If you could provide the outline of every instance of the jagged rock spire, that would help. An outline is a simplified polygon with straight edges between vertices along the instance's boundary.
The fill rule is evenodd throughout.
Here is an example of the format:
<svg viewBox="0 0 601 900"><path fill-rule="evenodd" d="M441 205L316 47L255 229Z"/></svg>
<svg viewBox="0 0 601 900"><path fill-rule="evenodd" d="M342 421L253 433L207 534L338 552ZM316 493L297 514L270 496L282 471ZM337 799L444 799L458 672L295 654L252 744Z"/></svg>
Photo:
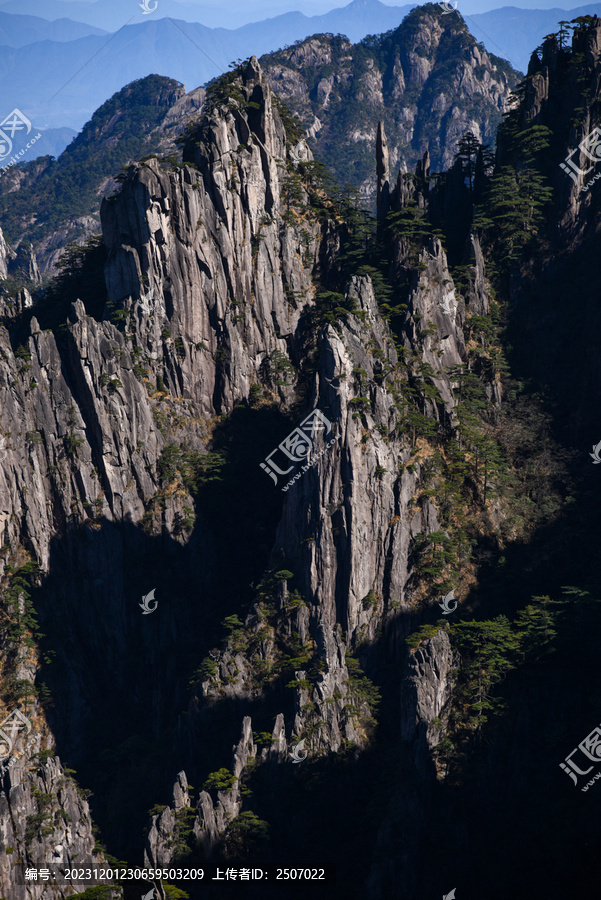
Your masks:
<svg viewBox="0 0 601 900"><path fill-rule="evenodd" d="M421 161L418 161L416 167L416 175L422 184L426 185L430 170L430 160L429 151L426 149Z"/></svg>
<svg viewBox="0 0 601 900"><path fill-rule="evenodd" d="M382 221L388 212L390 207L389 155L384 125L381 119L378 123L376 141L376 160L377 182L377 215L378 221Z"/></svg>

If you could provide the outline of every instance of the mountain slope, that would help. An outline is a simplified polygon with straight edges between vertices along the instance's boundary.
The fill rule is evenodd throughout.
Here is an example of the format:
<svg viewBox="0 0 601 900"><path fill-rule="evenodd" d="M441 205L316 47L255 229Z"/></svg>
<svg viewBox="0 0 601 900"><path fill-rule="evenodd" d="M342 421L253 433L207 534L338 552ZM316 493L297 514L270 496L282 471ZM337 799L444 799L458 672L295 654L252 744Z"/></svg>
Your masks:
<svg viewBox="0 0 601 900"><path fill-rule="evenodd" d="M601 3L583 5L569 10L560 8L542 9L522 9L511 6L504 7L483 13L475 13L466 18L468 26L478 41L482 41L489 50L511 61L515 67L525 72L533 49L540 44L545 36L556 31L561 20L570 21L579 16L601 14Z"/></svg>
<svg viewBox="0 0 601 900"><path fill-rule="evenodd" d="M390 167L413 166L427 149L435 171L452 164L458 139L469 129L485 143L492 143L518 76L507 63L486 53L476 42L459 16L445 15L437 4L428 4L412 12L397 30L354 46L340 37L316 36L286 50L264 56L261 61L273 90L296 112L312 139L313 151L331 167L339 182L360 186L363 195L373 204L375 197L375 176L373 170L373 150L378 120L384 120L389 137Z"/></svg>
<svg viewBox="0 0 601 900"><path fill-rule="evenodd" d="M353 47L343 39L324 36L302 42L299 46L262 59L273 92L299 113L310 134L316 134L316 155L332 169L340 184L352 183L373 206L375 194L373 151L377 121L382 118L388 126L391 165L411 165L427 148L437 169L453 161L458 138L469 129L491 142L516 78L508 66L482 52L457 17L443 16L435 6L412 13L399 30ZM145 153L166 152L170 134L161 135L158 119L150 119L127 88L102 106L67 152L41 176L39 160L6 174L0 185L0 221L11 243L19 243L25 236L33 242L42 272L50 272L65 241L97 232L99 198L109 193L119 167ZM149 103L157 117L166 104L160 88L166 79L150 78L140 83L149 95L156 84L157 96ZM188 94L189 115L198 110L203 91ZM134 141L123 128L124 115L143 140ZM77 190L55 187L74 180L87 188ZM111 125L115 104L122 110L121 119ZM183 105L171 117L184 116ZM43 197L43 214L38 212Z"/></svg>
<svg viewBox="0 0 601 900"><path fill-rule="evenodd" d="M590 133L599 126L601 24L582 21L569 48L547 40L501 130L494 166L478 141L467 141L451 168L433 179L427 152L412 173L395 174L383 122L376 131L377 222L332 186L318 163L290 156L302 135L254 57L208 87L204 114L185 131L181 160L149 158L129 167L118 193L102 203L103 242L74 256L49 293L34 300L24 290L0 301L0 700L29 717L36 743L15 739L18 761L1 782L0 805L12 844L0 844L0 871L6 896L44 900L44 884L17 885L13 865L93 853L88 808L74 790L89 791L99 845L129 864L167 867L336 866L336 883L319 885L324 900L436 896L586 898L595 893L598 806L587 792L599 764L601 581L597 560L599 471L589 451L598 441L601 200ZM238 898L238 885L194 884L175 875L165 896ZM307 898L305 878L268 889L278 900ZM244 896L264 898L264 884L249 884ZM572 179L560 165L572 159Z"/></svg>
<svg viewBox="0 0 601 900"><path fill-rule="evenodd" d="M101 200L115 189L120 169L146 153L166 153L175 151L174 140L185 127L186 119L198 113L204 100L204 91L199 89L186 95L184 88L172 79L150 76L126 87L103 105L56 161L42 157L17 169L9 170L0 182L0 220L11 243L19 244L24 238L34 244L43 272L51 270L66 243L72 240L80 241L99 230L99 212Z"/></svg>
<svg viewBox="0 0 601 900"><path fill-rule="evenodd" d="M405 655L402 639L425 596L429 537L447 526L447 515L420 491L425 435L448 431L458 405L448 372L465 360L464 301L454 298L440 311L451 278L443 249L436 239L422 257L423 279L393 297L406 324L395 334L381 313L371 277L355 260L362 233L351 225L357 214L343 197L330 194L317 166L293 164L288 153L300 136L254 59L211 87L203 121L187 130L182 165L150 159L130 167L119 193L102 204L104 245L74 261L52 293L31 306L25 295L21 312L2 329L0 424L7 452L0 468L3 540L7 551L3 599L18 590L26 574L15 575L19 552L41 561L29 592L53 657L40 657L33 640L29 676L45 683L56 705L46 710L35 697L29 704L52 719L50 743L93 792L92 809L104 840L119 858L142 861L235 857L261 845L269 820L274 864L291 853L309 865L324 853L316 834L340 811L340 788L350 832L330 838L329 852L340 861L336 891L362 895L376 836L361 829L364 814L347 787L371 762L384 655L373 652L381 626L391 627L392 653ZM285 492L267 476L261 462L317 407L313 464ZM310 780L286 764L288 749L303 738L311 753ZM155 590L160 609L142 617L138 598ZM295 822L289 818L289 797L305 795ZM101 289L98 249L104 249L106 294ZM14 653L28 633L3 637ZM296 897L307 888L291 885L286 896ZM452 552L464 559L467 544L460 542ZM27 842L19 837L16 852L21 859ZM247 787L253 768L263 773Z"/></svg>

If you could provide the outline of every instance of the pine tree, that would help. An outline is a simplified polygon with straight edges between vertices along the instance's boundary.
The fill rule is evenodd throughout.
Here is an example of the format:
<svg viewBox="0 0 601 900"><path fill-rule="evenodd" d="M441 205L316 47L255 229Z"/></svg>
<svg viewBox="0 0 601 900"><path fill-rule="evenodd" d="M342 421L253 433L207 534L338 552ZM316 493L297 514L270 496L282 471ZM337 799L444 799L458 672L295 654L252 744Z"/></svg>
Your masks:
<svg viewBox="0 0 601 900"><path fill-rule="evenodd" d="M478 155L482 149L482 145L472 132L468 130L459 141L457 145L458 149L454 156L454 160L460 160L464 176L467 180L470 191L474 190L474 180Z"/></svg>
<svg viewBox="0 0 601 900"><path fill-rule="evenodd" d="M460 696L468 704L469 716L469 724L474 727L480 740L482 727L488 718L487 714L500 711L503 705L501 699L493 696L493 689L516 664L516 652L519 647L517 636L513 633L509 620L503 614L492 621L475 621L459 623L452 630L462 657Z"/></svg>

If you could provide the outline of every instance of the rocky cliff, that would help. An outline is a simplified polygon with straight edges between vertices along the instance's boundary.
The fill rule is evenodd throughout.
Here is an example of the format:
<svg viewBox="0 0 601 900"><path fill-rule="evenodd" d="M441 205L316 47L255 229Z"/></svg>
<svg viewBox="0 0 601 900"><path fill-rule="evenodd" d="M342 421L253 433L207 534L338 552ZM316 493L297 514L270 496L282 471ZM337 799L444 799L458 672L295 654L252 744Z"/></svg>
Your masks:
<svg viewBox="0 0 601 900"><path fill-rule="evenodd" d="M414 542L442 529L439 511L421 491L424 444L403 434L398 392L411 371L427 365L431 390L422 412L451 423L456 400L448 370L466 358L461 311L439 240L424 252L405 308L404 343L398 345L378 306L369 275L351 276L343 293L330 292L340 238L334 211L310 163L295 164L288 153L298 136L281 114L256 59L215 86L205 118L186 135L182 165L149 160L130 166L118 195L104 201L101 213L106 253L106 307L101 321L87 310L86 289L55 331L42 330L49 303L21 304L12 334L2 328L0 430L6 439L0 484L5 597L19 597L31 613L7 647L25 647L32 666L26 680L61 752L96 792L95 813L114 846L140 861L143 848L122 809L124 786L144 758L140 804L169 798L168 784L175 782L171 803L152 818L146 842L146 862L166 864L181 850L182 810L190 810L189 828L209 855L247 805L244 783L253 767L286 764L291 746L302 740L311 761L370 745L377 691L362 667L370 668L368 648L386 629L399 656L419 595ZM268 478L259 464L317 408L322 414L307 443L309 466L284 492L285 478ZM209 770L231 765L225 743L243 724L231 771L221 789ZM403 702L408 722L431 721L431 710L409 692ZM32 825L18 852L37 840L64 843L63 832L42 833ZM154 590L159 610L144 617L137 600ZM428 668L419 676L439 692L438 711L448 696ZM208 784L192 801L187 774ZM240 572L222 572L232 554L241 558ZM250 516L250 529L236 524L236 505ZM45 638L33 642L34 606ZM201 735L216 732L215 746L201 749ZM55 707L44 707L43 683L55 697ZM24 832L25 807L12 826ZM409 370L399 363L399 349L410 357ZM57 658L43 657L45 639Z"/></svg>
<svg viewBox="0 0 601 900"><path fill-rule="evenodd" d="M398 28L383 35L371 36L354 45L342 36L317 35L261 58L271 88L298 114L318 156L330 166L340 184L354 184L373 204L376 191L372 154L379 120L383 120L390 137L390 162L395 170L413 171L416 161L428 150L434 170L441 171L452 165L458 140L467 131L471 131L483 142L491 145L519 76L508 63L490 54L471 35L460 14L446 15L437 4L425 4L411 11Z"/></svg>
<svg viewBox="0 0 601 900"><path fill-rule="evenodd" d="M13 804L18 858L65 845L60 801L80 823L80 846L90 846L88 813L59 791L51 802L46 755L74 766L107 849L132 862L337 864L337 884L323 893L333 898L444 895L589 896L594 874L595 810L558 765L595 727L600 687L596 649L599 619L597 468L590 460L598 389L596 247L599 205L594 191L550 190L570 149L566 129L596 122L596 22L581 21L569 51L564 37L543 47L503 128L494 172L479 141L466 138L460 157L443 177L433 179L427 152L411 174L397 173L383 122L374 136L377 222L330 187L319 165L296 149L302 136L254 58L210 87L204 117L184 135L181 160L143 160L130 167L117 196L102 205L103 243L83 253L43 302L21 291L4 310L0 369L3 709L23 709L45 741L30 748L28 812ZM458 606L441 610L437 601L452 590ZM306 895L305 884L286 886L286 896Z"/></svg>
<svg viewBox="0 0 601 900"><path fill-rule="evenodd" d="M19 254L33 244L42 275L56 275L56 265L66 245L75 239L80 243L100 231L99 209L102 199L115 191L120 168L147 154L170 155L176 151L176 141L189 121L199 113L204 100L204 89L198 88L186 93L184 86L172 79L152 75L126 86L102 105L58 159L43 157L4 172L0 181L0 210L4 231ZM20 274L35 286L40 280L40 272L19 266Z"/></svg>
<svg viewBox="0 0 601 900"><path fill-rule="evenodd" d="M373 148L378 120L384 120L389 131L392 166L411 170L427 149L434 167L441 170L451 165L458 140L466 130L472 130L484 143L492 143L518 76L506 62L491 56L473 39L459 15L445 16L436 3L412 11L398 29L353 45L343 36L317 35L261 59L270 86L299 116L320 158L330 167L341 185L352 184L373 202L375 195ZM188 92L174 80L150 75L125 87L103 104L57 161L44 157L5 172L0 184L0 213L6 235L17 250L25 240L33 244L42 276L54 275L66 245L74 239L80 244L99 231L99 206L102 199L115 191L120 177L118 169L147 154L163 158L178 153L176 141L188 123L201 112L206 89L200 87ZM32 272L28 288L39 281Z"/></svg>

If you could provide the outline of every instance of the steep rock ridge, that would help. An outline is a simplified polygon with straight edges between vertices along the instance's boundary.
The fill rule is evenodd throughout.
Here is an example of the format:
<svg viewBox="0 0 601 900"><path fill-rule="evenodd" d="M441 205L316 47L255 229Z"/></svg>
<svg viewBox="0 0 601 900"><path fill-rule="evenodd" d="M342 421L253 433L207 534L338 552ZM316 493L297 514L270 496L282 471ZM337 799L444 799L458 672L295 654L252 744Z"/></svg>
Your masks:
<svg viewBox="0 0 601 900"><path fill-rule="evenodd" d="M509 94L518 79L510 65L486 52L472 37L460 15L445 15L438 4L427 4L412 11L396 30L376 37L372 36L353 46L346 38L318 35L260 59L272 88L299 116L309 135L314 137L318 155L326 161L341 182L360 185L363 196L376 199L371 149L375 140L378 120L383 119L392 138L390 149L391 165L412 167L427 149L438 172L452 164L458 139L469 129L484 143L491 143L508 104Z"/></svg>
<svg viewBox="0 0 601 900"><path fill-rule="evenodd" d="M392 276L397 283L407 285L409 297L402 325L405 346L411 350L418 365L428 367L432 380L438 389L444 407L440 409L436 403L430 404L431 412L437 417L445 415L453 422L453 408L456 403L448 373L465 363L467 354L463 332L467 303L472 314L486 315L490 309L484 275L484 262L477 237L470 233L462 255L471 275L464 297L458 293L450 273L446 254L438 237L431 237L416 263L413 259L412 241L401 235L394 239ZM428 151L416 165L415 175L409 175L400 168L393 188L385 126L382 120L378 125L376 151L378 227L382 231L389 215L414 209L418 215L443 216L455 179L455 165L444 182L430 188L430 160Z"/></svg>
<svg viewBox="0 0 601 900"><path fill-rule="evenodd" d="M176 142L188 123L201 112L206 91L200 87L186 93L184 86L173 80L158 76L149 76L123 88L102 106L56 161L48 157L33 161L21 168L9 170L0 181L0 214L14 246L18 248L24 240L32 241L39 270L47 276L56 274L56 267L67 243L74 240L81 244L92 235L100 231L99 210L101 199L113 193L118 184L118 168L145 154L170 155L177 150ZM52 184L60 185L56 196L52 194Z"/></svg>
<svg viewBox="0 0 601 900"><path fill-rule="evenodd" d="M412 896L419 888L420 878L416 862L420 857L429 819L428 811L435 802L434 797L435 773L438 778L446 774L438 761L434 765L431 752L444 737L450 711L450 705L455 679L455 667L461 662L451 648L448 632L441 628L435 635L424 641L406 658L400 693L401 738L408 743L404 759L404 774L414 767L418 774L419 792L395 793L386 800L386 808L378 831L376 857L378 861L372 865L367 881L370 897L381 898L388 897L393 883L403 895ZM399 844L403 853L398 854Z"/></svg>
<svg viewBox="0 0 601 900"><path fill-rule="evenodd" d="M500 134L497 166L483 207L494 221L486 225L476 219L491 266L499 266L493 282L509 320L508 333L515 352L510 379L529 379L531 393L542 391L565 453L573 450L577 475L583 486L576 525L569 514L561 514L555 528L547 530L536 540L537 573L522 593L535 592L542 584L557 597L565 581L578 576L598 597L599 583L593 554L598 538L594 500L598 480L586 454L599 428L597 412L601 381L595 345L599 329L598 253L600 210L597 184L582 192L587 180L595 177L598 135L599 22L583 17L576 21L571 51L562 27L563 48L555 36L544 42L542 60L535 53L513 114ZM458 663L443 647L432 656L432 645L444 642L444 631L423 642L409 658L401 692L403 737L414 742L406 754L423 774L421 782L404 784L392 798L379 833L377 857L369 883L370 897L413 896L457 885L457 895L471 884L476 894L486 884L489 893L505 895L511 883L524 898L530 894L586 896L591 877L585 851L565 845L551 875L527 859L513 864L507 877L487 874L488 862L466 880L465 873L475 856L474 845L487 855L493 843L496 858L519 857L523 844L529 845L534 819L545 836L540 841L547 855L559 820L578 820L583 834L592 811L583 810L575 790L570 796L553 777L556 759L543 774L536 748L542 734L551 735L560 708L573 725L564 727L571 735L588 714L588 700L573 714L572 705L580 690L569 680L579 649L585 645L581 622L573 644L565 620L557 644L570 647L559 661L540 669L535 663L520 672L506 694L508 711L486 727L469 748L458 752L455 728L444 742L452 668ZM514 236L503 217L508 205L526 194L545 210L525 249L501 260ZM471 234L464 255L475 276L463 299L480 316L493 305L484 284L480 241ZM465 166L446 176L447 197L437 188L425 192L418 173L419 192L407 185L407 194L420 209L422 200L439 216L450 194L465 193ZM435 784L428 746L444 738L435 756L447 761L436 766L440 784ZM384 198L387 184L383 150L379 191ZM526 795L528 810L543 809L519 825ZM470 693L463 691L451 717L451 724ZM460 756L461 762L445 786L444 777ZM462 238L475 216L470 208L466 228L456 228ZM493 382L494 404L500 403L500 386ZM453 252L455 265L462 261L459 246ZM466 198L473 207L476 188ZM505 418L510 430L517 419ZM541 412L532 403L533 419ZM477 656L477 678L483 673ZM465 686L465 665L459 672ZM562 164L573 169L571 179ZM558 746L557 761L564 755Z"/></svg>
<svg viewBox="0 0 601 900"><path fill-rule="evenodd" d="M447 633L442 628L435 636L423 642L407 659L401 694L401 735L404 740L413 741L416 755L416 764L423 772L429 761L429 751L439 742L444 733L445 717L450 699L453 682L452 671L454 658Z"/></svg>
<svg viewBox="0 0 601 900"><path fill-rule="evenodd" d="M601 29L598 18L582 17L574 21L571 41L565 35L560 48L558 35L550 35L542 45L542 50L533 54L513 118L522 146L531 146L539 132L549 147L535 155L535 170L544 185L552 189L552 195L545 208L544 240L535 259L512 274L512 298L523 311L521 326L525 335L536 336L537 353L532 361L538 378L565 409L560 427L570 445L590 443L589 432L597 427L591 417L601 385L601 371L594 352L581 352L588 343L588 336L599 329L599 307L595 290L589 288L596 281L597 247L601 222L598 198L599 187L598 140L601 121L599 114L601 59L599 48ZM515 169L519 164L520 148L513 145L511 134L499 133L498 163ZM560 325L567 297L577 301L567 345ZM575 398L568 387L576 373L580 387ZM553 364L559 353L561 361L559 366Z"/></svg>
<svg viewBox="0 0 601 900"><path fill-rule="evenodd" d="M548 172L557 200L557 239L562 243L582 240L585 227L596 219L590 194L595 190L594 180L597 173L595 165L598 156L589 138L600 124L597 106L601 89L600 79L601 53L601 24L590 17L574 29L570 47L560 48L556 35L550 35L543 44L540 54L532 53L518 117L520 127L547 126L553 133L552 151L553 164L548 166ZM499 162L509 161L506 140L499 143ZM574 79L578 78L580 97L575 97Z"/></svg>
<svg viewBox="0 0 601 900"><path fill-rule="evenodd" d="M314 404L325 411L339 433L335 448L323 456L289 492L274 546L273 559L287 559L294 570L304 572L302 583L309 613L310 630L325 670L310 691L301 688L292 731L299 736L313 720L301 711L308 701L320 723L311 738L311 752L339 749L344 741L363 742L361 731L345 712L344 698L349 698L348 671L344 663L346 648L361 640L373 640L382 621L407 605L406 585L410 578L409 547L415 535L440 528L433 504L409 514L419 474L407 472L397 479L395 467L409 460L409 450L379 438L378 429L385 433L394 423L392 396L376 381L389 366L397 363L396 351L380 319L369 278L353 278L346 296L356 299L362 324L351 318L336 328L328 327L321 338L319 375L313 388ZM424 272L417 280L408 305L407 340L423 362L431 365L448 412L454 405L451 384L444 368L461 365L466 355L461 327L462 319L450 276L440 242L435 240L420 261ZM244 697L253 679L246 658L228 649L219 658L213 678L202 685L205 698ZM354 413L345 385L357 373L367 380L371 412ZM479 310L487 308L481 255L475 238L471 244L475 264L474 302ZM436 354L424 332L428 325L439 333L442 347ZM299 615L296 627L304 643L308 623ZM260 624L251 617L244 624L257 633ZM280 606L286 605L286 591L283 583ZM295 677L302 680L307 673L297 670ZM363 602L369 597L376 599L375 604ZM370 442L360 439L370 432Z"/></svg>
<svg viewBox="0 0 601 900"><path fill-rule="evenodd" d="M82 302L73 308L71 327L59 345L51 332L41 332L35 318L30 321L31 335L22 348L22 356L15 357L5 328L0 330L1 373L0 432L3 438L0 472L0 528L4 552L2 589L10 592L14 570L24 563L24 547L39 564L42 575L39 610L42 629L55 635L60 667L61 698L69 712L51 725L69 759L84 760L94 719L111 721L106 699L132 679L132 654L139 652L136 621L138 610L123 599L132 589L127 583L127 567L115 567L115 558L133 559L140 551L140 540L131 533L127 522L140 522L157 490L153 470L165 441L153 417L147 389L133 373L136 362L125 347L123 336L112 323L101 324L86 315ZM179 612L166 606L163 633L154 647L150 634L144 637L147 658L154 662L150 676L146 670L141 683L148 689L157 722L171 710L175 693L166 693L163 684L173 684L175 660L158 668L157 659L177 637ZM157 515L174 534L175 547L186 539L177 526L186 497L167 496ZM203 425L180 400L181 434L186 435L188 419L195 424L190 438L202 446ZM13 676L30 685L38 680L41 661L32 660L27 672L16 670ZM207 576L192 563L191 581L202 589ZM21 806L15 814L16 828L23 830L27 812ZM153 586L142 578L137 595ZM56 581L47 583L48 571L62 574ZM95 670L94 680L85 675Z"/></svg>
<svg viewBox="0 0 601 900"><path fill-rule="evenodd" d="M145 850L148 861L171 861L176 851L169 843L179 827L177 813L194 808L194 832L210 851L244 805L239 780L258 753L247 710L264 704L270 717L271 741L260 753L262 762L284 763L288 741L306 736L308 753L316 757L369 742L371 700L350 659L385 628L393 633L398 655L417 606L411 548L416 537L441 529L435 504L424 497L415 505L423 461L402 431L394 407L398 354L389 328L381 317L369 276L352 277L338 313L309 330L307 323L321 309L318 283L336 252L334 225L309 213L306 169L286 161L291 139L254 57L210 99L206 118L186 135L183 164L167 167L152 159L130 167L119 195L103 204L108 304L100 323L78 299L60 330L41 332L35 315L20 346L13 348L6 329L0 329L0 431L9 442L0 470L0 540L13 567L26 549L42 570L40 618L60 649L60 697L70 715L52 723L64 758L83 759L87 739L109 749L103 728L127 732L125 719L153 712L142 748L118 743L119 765L102 787L109 793L117 779L135 778L139 757L167 731L172 735L161 769L177 779L171 807L152 817ZM221 575L214 560L214 523L200 505L192 529L186 509L194 505L189 481L177 481L174 459L180 452L205 454L220 422L250 400L253 390L293 411L295 424L316 407L326 416L332 431L317 432L306 472L285 491L267 568L274 573L273 614L259 598L229 639L214 627L210 600L219 605ZM440 243L433 241L421 258L423 272L409 288L403 347L432 369L442 400L426 412L450 415L454 405L452 383L443 366L462 364L462 315ZM235 700L244 724L232 765L237 787L214 800L206 790L192 808L186 777L208 777L197 734L224 700ZM189 701L178 649L189 636L199 657L217 634L226 643L213 675L196 678L195 696ZM300 641L302 652L295 651L291 703L256 675L277 660L277 641ZM150 575L164 579L160 615L143 619L132 598L151 590ZM121 843L134 842L127 821L113 826ZM256 464L254 475L272 492L280 490ZM255 657L236 647L245 640L260 645ZM295 372L293 381L280 377L281 370ZM294 575L297 595L286 586ZM188 711L174 726L178 709Z"/></svg>
<svg viewBox="0 0 601 900"><path fill-rule="evenodd" d="M22 243L16 250L11 247L0 228L0 280L15 281L20 284L26 283L34 287L40 283L41 277L35 253L30 243ZM5 305L15 298L10 297L10 292L3 288L3 293L6 293L6 299L0 299L0 303ZM0 306L0 315L5 316L4 310Z"/></svg>
<svg viewBox="0 0 601 900"><path fill-rule="evenodd" d="M214 806L211 794L204 790L200 792L196 806L192 825L194 834L207 857L211 857L211 852L230 823L241 811L243 803L242 788L240 779L246 767L257 755L257 748L253 741L251 717L244 717L242 725L242 733L239 743L233 747L233 784L226 790L215 789L217 803ZM169 865L173 857L173 848L178 836L178 813L187 809L192 810L185 772L180 772L174 785L173 794L173 807L167 806L160 815L154 816L147 838L144 856L145 865L152 866Z"/></svg>
<svg viewBox="0 0 601 900"><path fill-rule="evenodd" d="M2 790L0 798L0 889L3 895L12 900L41 900L48 895L49 883L42 881L24 881L25 867L30 866L34 868L65 867L87 864L107 866L103 854L94 850L96 843L88 804L71 778L65 774L58 757L51 757L39 765L31 765L31 759L23 756L2 777ZM62 897L72 896L73 888L67 885L53 884L53 896ZM108 891L108 900L119 897L120 891ZM16 863L24 867L18 876Z"/></svg>
<svg viewBox="0 0 601 900"><path fill-rule="evenodd" d="M302 228L281 230L279 219L285 208L281 195L286 148L284 129L266 88L262 85L256 61L250 61L243 86L249 103L259 103L262 111L253 131L238 112L210 120L206 126L208 139L189 149L198 170L189 167L164 175L155 160L131 168L120 195L102 206L103 227L109 256L106 272L109 302L133 298L136 335L152 359L165 359L163 376L171 391L194 400L206 416L232 410L234 403L246 395L275 351L285 354L300 317L301 305L294 297L310 297L320 239L318 225L306 221ZM178 358L173 342L160 336L167 327L184 343ZM138 314L144 305L152 311L151 317ZM218 371L214 360L224 360Z"/></svg>
<svg viewBox="0 0 601 900"><path fill-rule="evenodd" d="M431 368L433 381L439 389L446 412L450 414L456 402L452 390L452 384L447 373L451 369L462 365L467 357L462 327L465 316L465 302L458 296L448 269L446 256L439 240L432 238L428 250L422 253L419 262L421 272L418 276L418 282L408 306L406 322L406 345L416 352L421 348L420 360ZM437 415L437 406L433 403L432 410Z"/></svg>
<svg viewBox="0 0 601 900"><path fill-rule="evenodd" d="M8 267L12 256L12 252L8 245L1 229L0 230L0 277L5 280L8 276Z"/></svg>

